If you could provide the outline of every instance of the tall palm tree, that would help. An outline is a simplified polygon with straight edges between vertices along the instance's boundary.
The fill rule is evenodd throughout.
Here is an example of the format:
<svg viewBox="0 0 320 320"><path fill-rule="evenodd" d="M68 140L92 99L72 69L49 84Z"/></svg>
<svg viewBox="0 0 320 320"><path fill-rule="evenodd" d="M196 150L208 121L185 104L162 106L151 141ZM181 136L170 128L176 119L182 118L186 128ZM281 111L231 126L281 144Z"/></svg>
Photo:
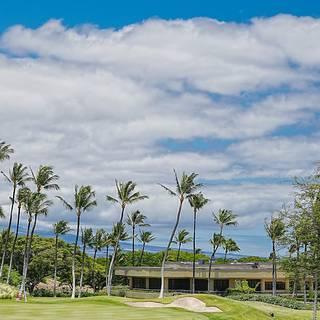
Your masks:
<svg viewBox="0 0 320 320"><path fill-rule="evenodd" d="M95 268L96 256L98 251L101 251L105 244L105 240L104 235L105 237L105 231L102 229L98 229L95 234L93 239L90 245L94 250L93 262L92 269L92 285L94 292L96 291L95 282Z"/></svg>
<svg viewBox="0 0 320 320"><path fill-rule="evenodd" d="M1 172L7 180L12 186L12 190L11 203L9 219L7 230L7 235L4 244L0 269L0 277L2 277L4 263L7 252L8 240L8 236L11 230L11 229L13 214L14 205L16 200L16 192L18 187L23 187L28 180L29 176L27 171L27 167L20 163L14 163L13 168L9 170L9 174L7 176L2 170Z"/></svg>
<svg viewBox="0 0 320 320"><path fill-rule="evenodd" d="M33 217L40 214L47 215L50 206L53 204L52 201L48 200L46 195L41 193L28 191L26 194L26 198L24 200L23 205L28 216L28 223L26 240L25 244L24 259L23 271L22 280L19 293L20 298L23 291L25 303L27 300L25 287L28 269L29 262L31 251L33 236L32 230L30 234L30 228Z"/></svg>
<svg viewBox="0 0 320 320"><path fill-rule="evenodd" d="M172 196L177 197L179 202L176 217L176 221L172 231L163 257L161 269L161 288L159 297L162 298L164 297L164 277L165 265L169 250L171 245L178 226L184 201L192 196L202 184L195 183L195 179L198 175L192 172L189 176L184 171L179 181L176 171L174 170L175 181L176 185L175 187L175 191L161 184L162 187Z"/></svg>
<svg viewBox="0 0 320 320"><path fill-rule="evenodd" d="M71 229L68 224L68 222L64 220L61 220L59 221L53 225L53 231L55 235L55 251L54 270L54 283L53 292L55 298L56 296L56 292L57 274L57 270L58 250L58 244L59 236L68 233Z"/></svg>
<svg viewBox="0 0 320 320"><path fill-rule="evenodd" d="M144 226L148 226L150 225L145 223L146 216L142 214L139 210L136 211L132 212L127 218L127 223L132 229L132 264L134 267L135 263L135 230L137 226L144 227Z"/></svg>
<svg viewBox="0 0 320 320"><path fill-rule="evenodd" d="M106 287L107 289L108 280L108 276L109 258L109 249L112 244L112 235L109 233L105 233L104 238L104 246L106 249L105 267L105 273Z"/></svg>
<svg viewBox="0 0 320 320"><path fill-rule="evenodd" d="M271 218L270 222L265 221L265 229L267 234L271 240L272 242L272 262L273 266L272 271L272 295L275 296L276 294L276 285L277 277L276 270L277 266L276 259L276 245L279 240L284 236L286 229L285 225L282 219L278 217L271 217Z"/></svg>
<svg viewBox="0 0 320 320"><path fill-rule="evenodd" d="M221 246L223 237L223 230L225 226L235 226L238 224L236 219L237 217L231 210L223 209L219 209L218 213L216 214L213 213L213 217L215 224L219 225L220 231L218 235L217 233L216 240L213 244L213 249L212 254L210 258L209 264L208 279L208 294L210 290L210 282L211 276L212 262L219 247Z"/></svg>
<svg viewBox="0 0 320 320"><path fill-rule="evenodd" d="M5 161L3 160L8 160L10 159L10 155L14 153L14 149L12 148L10 144L6 144L6 142L4 141L0 141L0 162Z"/></svg>
<svg viewBox="0 0 320 320"><path fill-rule="evenodd" d="M80 226L80 220L82 213L90 210L97 205L95 198L95 193L90 185L84 186L80 186L80 189L76 184L74 194L73 205L71 205L65 200L60 196L56 197L61 200L65 207L69 210L74 210L76 214L77 218L76 238L75 240L72 261L72 293L71 298L73 299L75 298L76 288L75 262L76 260L77 247L78 243Z"/></svg>
<svg viewBox="0 0 320 320"><path fill-rule="evenodd" d="M224 262L228 261L227 260L227 254L230 252L239 252L240 250L240 248L236 242L236 241L230 238L229 238L222 240L222 246L224 250Z"/></svg>
<svg viewBox="0 0 320 320"><path fill-rule="evenodd" d="M209 199L205 198L203 194L200 191L199 193L192 195L189 199L189 203L190 205L193 209L193 255L192 276L192 292L194 295L195 291L195 271L196 251L196 223L197 215L198 211L204 207L209 201Z"/></svg>
<svg viewBox="0 0 320 320"><path fill-rule="evenodd" d="M143 260L143 258L145 247L146 244L149 243L155 239L155 238L152 234L152 232L148 231L140 231L140 235L139 235L138 239L142 244L142 248L140 257L139 261L139 265L141 265Z"/></svg>
<svg viewBox="0 0 320 320"><path fill-rule="evenodd" d="M82 287L84 271L84 263L86 250L87 246L91 246L91 244L93 240L93 233L92 228L88 228L82 229L81 227L81 233L82 251L81 269L79 287L78 298L82 297L81 296L82 291Z"/></svg>
<svg viewBox="0 0 320 320"><path fill-rule="evenodd" d="M10 255L9 266L7 276L7 284L9 284L10 280L13 258L15 251L16 244L19 232L20 221L22 204L23 204L26 198L26 197L30 191L30 189L26 187L23 187L18 190L17 197L18 206L17 219L15 234L14 240L13 241Z"/></svg>
<svg viewBox="0 0 320 320"><path fill-rule="evenodd" d="M115 184L116 184L117 197L113 197L109 195L106 196L106 200L115 203L119 204L121 209L120 219L118 223L121 227L123 223L123 219L126 207L130 204L135 203L141 200L147 199L148 197L135 190L136 188L136 183L130 181L122 183L116 180ZM107 294L110 295L111 291L113 272L115 260L119 243L119 239L115 239L116 242L114 248L111 261L109 266L108 277Z"/></svg>
<svg viewBox="0 0 320 320"><path fill-rule="evenodd" d="M173 243L178 244L178 251L176 259L176 261L179 261L180 255L181 245L192 241L192 237L189 237L189 232L185 229L181 229L183 230L178 231L178 233L175 237L175 241L174 239Z"/></svg>

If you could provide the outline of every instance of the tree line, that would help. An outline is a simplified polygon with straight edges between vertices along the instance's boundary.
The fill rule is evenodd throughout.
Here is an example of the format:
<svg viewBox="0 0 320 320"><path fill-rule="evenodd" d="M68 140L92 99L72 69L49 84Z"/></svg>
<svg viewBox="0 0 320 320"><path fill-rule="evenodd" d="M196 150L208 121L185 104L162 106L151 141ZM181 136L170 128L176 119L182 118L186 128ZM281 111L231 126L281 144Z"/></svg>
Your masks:
<svg viewBox="0 0 320 320"><path fill-rule="evenodd" d="M71 264L72 288L71 298L75 298L77 283L79 283L78 298L81 294L84 271L84 263L87 247L93 248L92 288L95 288L95 266L97 254L103 248L107 248L106 253L105 279L107 295L111 294L115 264L120 251L120 241L132 239L132 265L141 265L146 245L155 239L151 231L142 229L150 226L146 221L147 217L138 210L127 215L126 209L130 205L148 199L147 195L141 194L137 187L136 183L132 181L122 182L115 180L115 195L106 195L106 201L119 206L119 219L113 226L111 233L99 228L94 234L92 228L81 228L81 216L97 206L95 191L90 185L75 186L73 195L71 199L66 199L61 195L56 196L66 209L74 213L77 219L75 240L73 246ZM26 299L26 283L35 234L38 222L42 215L47 215L54 201L48 197L48 191L53 190L58 192L60 188L58 183L59 177L54 171L54 167L47 165L40 165L36 171L20 163L14 163L8 173L1 172L12 188L8 221L8 225L1 238L1 245L2 251L0 270L0 278L4 278L4 270L5 262L8 261L6 280L9 284L12 270L14 256L19 233L21 214L25 214L27 218L26 232L22 257L23 262L21 282L19 288L19 297ZM184 173L179 177L174 169L175 189L171 189L161 183L161 187L178 199L178 205L175 222L167 245L162 255L161 272L161 284L160 297L163 297L164 287L164 270L172 244L176 243L178 247L176 261L180 260L180 252L182 245L188 242L193 242L193 284L195 279L196 251L196 232L197 216L199 211L210 202L201 191L202 184L196 182L197 174L193 173L189 174ZM210 271L218 249L223 248L225 255L225 261L229 252L236 252L241 249L233 239L224 237L224 227L237 225L237 216L231 210L221 209L213 215L214 223L219 226L219 233L214 233L210 241L212 252L209 262ZM56 295L57 279L57 261L59 237L71 231L68 221L61 220L54 224L53 231L55 236L54 293ZM193 236L189 237L189 233L186 229L178 230L182 209L186 201L193 212ZM12 147L4 142L0 142L0 162L10 159L14 151ZM135 258L135 238L141 242L142 246L139 259ZM15 208L17 212L13 242L10 238ZM76 263L80 253L81 259L80 276L76 268ZM126 224L131 228L130 237L126 230ZM0 207L1 218L5 216L2 208ZM80 241L82 246L82 252L78 252ZM109 247L113 248L112 253L109 258ZM209 271L208 285L209 292L210 275Z"/></svg>

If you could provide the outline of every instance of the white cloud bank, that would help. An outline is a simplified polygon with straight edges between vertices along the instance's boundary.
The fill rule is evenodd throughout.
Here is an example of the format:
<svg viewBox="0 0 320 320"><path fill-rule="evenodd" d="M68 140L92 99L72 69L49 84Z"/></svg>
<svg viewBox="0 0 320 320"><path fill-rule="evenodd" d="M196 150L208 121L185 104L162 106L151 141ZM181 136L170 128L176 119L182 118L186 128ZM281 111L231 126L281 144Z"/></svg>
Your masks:
<svg viewBox="0 0 320 320"><path fill-rule="evenodd" d="M100 207L83 220L87 223L111 225L117 216L117 210L104 202L103 194L112 192L113 179L135 179L152 198L142 205L151 223L166 224L173 220L175 204L155 183L172 183L172 168L197 172L206 180L218 179L226 182L205 189L212 200L211 206L199 221L202 226L209 225L211 208L228 207L239 213L242 227L247 228L261 224L264 218L288 199L289 187L279 184L244 182L241 186L225 184L233 179L284 178L309 172L315 160L319 159L317 116L320 106L319 82L320 52L320 20L307 17L303 18L282 15L266 19L255 19L249 24L222 23L211 19L173 20L150 20L115 30L104 30L87 25L67 29L60 21L52 20L35 30L15 25L0 36L0 137L13 145L17 151L13 159L35 167L42 163L53 164L60 175L65 194L70 195L73 184L89 183L95 187L99 196ZM225 147L216 151L211 148L202 152L197 149L179 151L168 149L160 142L169 139L191 140L195 138L228 141ZM308 133L293 137L285 132L278 136L276 131L287 126L306 128L313 127ZM46 219L47 226L62 216L62 208L54 207L54 213ZM0 199L5 202L8 195L2 187ZM184 223L191 220L186 211Z"/></svg>

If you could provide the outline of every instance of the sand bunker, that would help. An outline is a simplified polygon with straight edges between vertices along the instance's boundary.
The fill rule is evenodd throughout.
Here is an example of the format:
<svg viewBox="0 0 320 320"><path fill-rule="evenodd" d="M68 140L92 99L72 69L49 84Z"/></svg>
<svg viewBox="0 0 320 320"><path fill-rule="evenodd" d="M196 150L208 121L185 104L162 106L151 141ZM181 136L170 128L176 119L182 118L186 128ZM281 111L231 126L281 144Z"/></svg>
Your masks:
<svg viewBox="0 0 320 320"><path fill-rule="evenodd" d="M197 312L222 312L219 308L215 307L206 307L206 304L200 300L196 298L190 297L185 297L183 298L179 298L169 304L165 304L153 302L127 302L126 304L131 305L129 306L148 308L161 308L176 307L185 309L190 311Z"/></svg>

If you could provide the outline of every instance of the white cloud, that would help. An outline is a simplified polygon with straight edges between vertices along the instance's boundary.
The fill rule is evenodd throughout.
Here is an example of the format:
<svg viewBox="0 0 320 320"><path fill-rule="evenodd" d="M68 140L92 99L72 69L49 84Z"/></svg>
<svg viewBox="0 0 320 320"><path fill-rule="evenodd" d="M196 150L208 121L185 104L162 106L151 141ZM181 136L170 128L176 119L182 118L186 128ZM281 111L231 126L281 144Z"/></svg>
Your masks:
<svg viewBox="0 0 320 320"><path fill-rule="evenodd" d="M152 222L158 225L170 223L176 204L155 183L172 183L172 168L198 172L204 180L224 180L221 184L205 189L213 200L214 208L227 207L239 212L243 228L261 224L264 216L288 198L289 187L281 185L249 184L244 181L259 177L288 177L309 172L314 161L318 159L316 116L320 103L317 85L319 81L319 49L320 23L318 19L282 16L265 19L255 19L249 24L222 23L212 19L166 20L153 19L116 30L104 30L88 25L67 29L60 21L52 20L35 30L15 25L0 36L0 137L13 145L16 153L12 160L36 167L41 163L53 164L60 176L64 194L70 198L73 184L92 184L98 192L99 207L84 219L84 223L111 225L118 215L117 209L106 204L102 195L112 191L114 178L135 180L151 198L141 205ZM227 138L226 147L218 150L193 147L181 151L166 148L162 141L179 139L191 145L194 137L216 141ZM305 126L314 125L312 134L276 137L273 133L286 126ZM59 206L55 206L52 213L41 227L49 226L57 219L66 215ZM1 188L0 199L2 203L8 202L7 190ZM228 181L235 178L244 180L241 185L227 185ZM208 217L199 220L204 228L209 222ZM11 162L0 164L6 170Z"/></svg>

